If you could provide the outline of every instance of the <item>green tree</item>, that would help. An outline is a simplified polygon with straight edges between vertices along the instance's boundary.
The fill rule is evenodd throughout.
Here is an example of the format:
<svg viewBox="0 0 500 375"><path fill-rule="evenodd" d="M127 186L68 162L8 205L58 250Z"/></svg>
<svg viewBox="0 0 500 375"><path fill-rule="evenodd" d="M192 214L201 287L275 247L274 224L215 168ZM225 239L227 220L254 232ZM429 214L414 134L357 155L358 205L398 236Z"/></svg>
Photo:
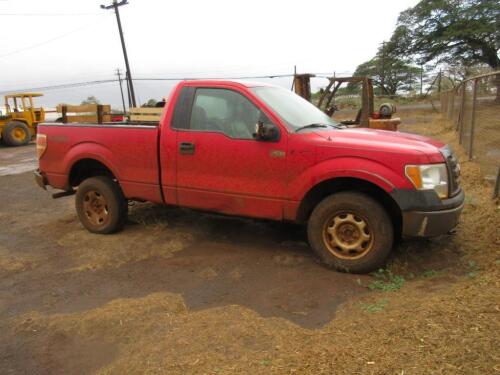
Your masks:
<svg viewBox="0 0 500 375"><path fill-rule="evenodd" d="M157 105L157 100L155 99L149 99L146 103L141 106L144 107L155 107L156 103Z"/></svg>
<svg viewBox="0 0 500 375"><path fill-rule="evenodd" d="M100 104L99 100L94 96L89 96L89 97L81 102L81 105L98 104Z"/></svg>
<svg viewBox="0 0 500 375"><path fill-rule="evenodd" d="M402 12L399 17L398 24L391 41L400 53L410 53L418 57L422 62L426 63L431 61L451 63L461 60L465 66L479 64L486 64L493 69L500 69L500 60L498 53L500 46L500 2L493 0L421 0L417 5Z"/></svg>
<svg viewBox="0 0 500 375"><path fill-rule="evenodd" d="M465 74L479 66L487 66L493 70L500 70L500 58L498 53L500 48L500 2L496 0L421 0L417 5L402 12L399 17L397 26L390 41L390 48L395 53L412 55L419 63L444 63L448 65L461 65ZM496 76L497 100L500 100L500 74Z"/></svg>
<svg viewBox="0 0 500 375"><path fill-rule="evenodd" d="M379 88L378 93L388 95L396 95L397 91L402 89L406 91L411 90L412 86L416 81L420 73L420 68L412 65L403 59L393 55L389 49L388 45L384 43L379 49L376 56L370 60L357 66L354 76L368 76L372 78L375 86Z"/></svg>

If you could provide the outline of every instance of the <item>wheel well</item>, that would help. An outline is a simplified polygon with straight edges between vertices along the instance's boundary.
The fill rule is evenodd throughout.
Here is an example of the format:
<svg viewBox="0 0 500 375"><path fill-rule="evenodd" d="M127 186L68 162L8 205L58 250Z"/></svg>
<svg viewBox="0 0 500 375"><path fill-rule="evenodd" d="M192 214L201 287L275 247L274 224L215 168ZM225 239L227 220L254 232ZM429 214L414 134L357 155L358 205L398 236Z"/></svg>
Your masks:
<svg viewBox="0 0 500 375"><path fill-rule="evenodd" d="M335 178L320 183L307 192L300 205L297 214L297 222L306 222L309 218L313 210L323 199L332 194L342 191L355 191L364 193L383 205L388 213L393 223L395 234L400 235L402 226L402 217L400 208L388 193L381 188L374 184L365 180L354 178Z"/></svg>
<svg viewBox="0 0 500 375"><path fill-rule="evenodd" d="M69 176L69 186L77 186L84 180L91 177L100 176L108 176L115 179L115 177L109 168L102 163L94 159L81 159L72 166Z"/></svg>

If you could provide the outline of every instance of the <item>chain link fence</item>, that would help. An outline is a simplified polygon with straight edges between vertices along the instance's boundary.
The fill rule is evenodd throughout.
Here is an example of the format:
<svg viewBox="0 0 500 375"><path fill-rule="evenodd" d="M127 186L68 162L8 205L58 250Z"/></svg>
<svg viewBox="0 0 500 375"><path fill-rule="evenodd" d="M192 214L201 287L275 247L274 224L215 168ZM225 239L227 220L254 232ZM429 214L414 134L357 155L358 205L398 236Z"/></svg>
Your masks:
<svg viewBox="0 0 500 375"><path fill-rule="evenodd" d="M494 197L499 197L500 181L500 94L499 90L500 82L500 71L498 71L467 79L453 89L440 92L440 112L454 125L459 137L459 142L464 148L470 160L474 160L480 164L481 170L486 179L495 182Z"/></svg>

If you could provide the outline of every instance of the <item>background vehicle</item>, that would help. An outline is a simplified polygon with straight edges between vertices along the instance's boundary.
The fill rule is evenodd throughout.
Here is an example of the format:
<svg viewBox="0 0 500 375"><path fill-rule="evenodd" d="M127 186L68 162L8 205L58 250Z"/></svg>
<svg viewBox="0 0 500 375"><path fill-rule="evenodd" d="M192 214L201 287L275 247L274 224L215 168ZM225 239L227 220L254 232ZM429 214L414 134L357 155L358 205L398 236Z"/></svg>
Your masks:
<svg viewBox="0 0 500 375"><path fill-rule="evenodd" d="M316 104L318 108L325 112L329 117L339 110L336 102L336 98L339 91L343 84L354 85L360 85L360 107L355 113L355 118L340 121L342 124L353 127L365 127L369 128L396 131L401 121L399 118L391 118L396 111L395 106L389 103L382 103L376 112L374 104L373 80L371 78L362 76L344 77L332 77L328 78L329 82L325 89L321 91L316 103L311 97L310 78L315 76L311 74L296 74L294 78L294 89L296 93L305 99Z"/></svg>
<svg viewBox="0 0 500 375"><path fill-rule="evenodd" d="M186 81L177 85L161 117L159 125L95 124L41 124L37 140L40 170L35 173L37 183L44 188L47 184L64 191L55 197L76 193L76 209L82 223L91 233L111 233L123 228L127 212L127 200L138 200L186 207L232 215L307 223L309 243L325 265L353 272L366 272L381 267L398 236L431 236L445 233L455 227L463 206L464 194L459 185L459 167L450 149L441 143L421 136L369 129L351 129L342 127L310 103L289 91L277 87L226 81Z"/></svg>
<svg viewBox="0 0 500 375"><path fill-rule="evenodd" d="M41 93L20 93L18 94L10 94L5 96L5 105L6 111L5 115L0 116L0 132L3 143L9 146L20 146L29 143L36 133L36 126L45 120L45 112L43 108L35 108L33 98L43 96Z"/></svg>

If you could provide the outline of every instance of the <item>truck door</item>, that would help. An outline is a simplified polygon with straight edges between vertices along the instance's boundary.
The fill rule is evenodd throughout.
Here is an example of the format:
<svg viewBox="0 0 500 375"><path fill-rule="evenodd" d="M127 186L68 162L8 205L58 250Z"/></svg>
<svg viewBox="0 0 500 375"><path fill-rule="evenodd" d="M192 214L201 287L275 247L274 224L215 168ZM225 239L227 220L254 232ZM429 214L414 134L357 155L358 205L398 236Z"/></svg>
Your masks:
<svg viewBox="0 0 500 375"><path fill-rule="evenodd" d="M192 102L189 119L184 129L177 129L176 188L178 205L203 209L229 214L279 219L283 218L283 199L285 195L286 177L286 133L282 130L279 138L274 141L259 141L254 139L255 124L259 121L270 123L269 118L245 95L231 88L196 88Z"/></svg>

